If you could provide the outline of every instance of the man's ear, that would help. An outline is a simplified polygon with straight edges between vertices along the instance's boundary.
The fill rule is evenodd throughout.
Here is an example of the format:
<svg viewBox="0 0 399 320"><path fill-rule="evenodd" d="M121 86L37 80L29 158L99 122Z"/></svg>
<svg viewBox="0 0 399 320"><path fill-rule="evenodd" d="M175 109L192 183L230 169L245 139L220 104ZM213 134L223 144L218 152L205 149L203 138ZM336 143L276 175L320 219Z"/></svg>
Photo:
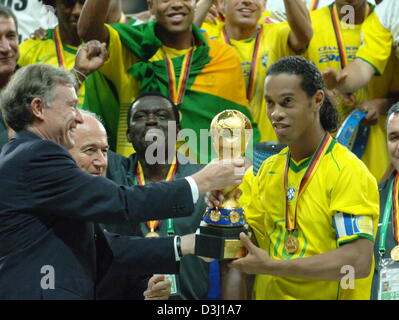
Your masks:
<svg viewBox="0 0 399 320"><path fill-rule="evenodd" d="M44 120L44 117L43 112L45 107L43 102L42 99L41 99L37 97L32 100L30 105L31 111L34 117L41 120Z"/></svg>
<svg viewBox="0 0 399 320"><path fill-rule="evenodd" d="M314 107L315 107L314 111L319 111L323 104L325 99L326 99L325 94L326 93L322 90L318 90L315 94L313 98L314 100Z"/></svg>

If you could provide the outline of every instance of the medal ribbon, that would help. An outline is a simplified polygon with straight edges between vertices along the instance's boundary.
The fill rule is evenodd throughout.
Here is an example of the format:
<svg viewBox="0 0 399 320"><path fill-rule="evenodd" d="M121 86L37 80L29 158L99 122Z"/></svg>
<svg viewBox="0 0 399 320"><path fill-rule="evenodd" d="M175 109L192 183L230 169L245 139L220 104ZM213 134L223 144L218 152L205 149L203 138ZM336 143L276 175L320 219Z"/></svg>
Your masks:
<svg viewBox="0 0 399 320"><path fill-rule="evenodd" d="M165 58L169 84L169 90L170 98L177 106L181 103L183 99L190 70L194 47L191 47L189 51L185 56L183 60L181 73L178 84L176 80L176 75L173 63L171 58L167 54L165 50L163 51Z"/></svg>
<svg viewBox="0 0 399 320"><path fill-rule="evenodd" d="M253 98L254 87L256 79L256 75L258 68L258 63L257 63L260 51L262 37L263 33L263 29L261 25L257 31L252 57L251 65L250 74L247 86L247 90L246 90L248 102L249 101ZM230 39L229 38L224 27L223 26L222 32L222 36L226 44L231 45Z"/></svg>
<svg viewBox="0 0 399 320"><path fill-rule="evenodd" d="M175 157L168 172L167 176L165 180L165 181L169 181L173 180L177 170L178 165L176 157ZM136 171L137 175L137 181L139 185L145 185L145 181L144 172L140 163L141 162L138 162ZM152 232L158 228L159 222L158 220L154 220L152 221L148 221L146 222L148 229ZM173 223L172 219L168 219L167 224L168 222L168 231L167 229L168 234L173 234L174 232Z"/></svg>
<svg viewBox="0 0 399 320"><path fill-rule="evenodd" d="M393 208L392 208L394 227L394 236L396 243L399 243L399 229L398 231L399 219L398 213L399 203L398 195L399 187L399 174L397 173L393 184L392 199Z"/></svg>
<svg viewBox="0 0 399 320"><path fill-rule="evenodd" d="M310 6L310 11L312 11L316 10L318 6L319 0L312 0L312 2Z"/></svg>
<svg viewBox="0 0 399 320"><path fill-rule="evenodd" d="M386 242L387 232L389 221L389 217L391 213L392 209L392 205L393 187L394 184L397 179L398 174L396 174L395 178L391 181L385 206L383 216L380 234L379 247L379 251L382 255L386 250Z"/></svg>
<svg viewBox="0 0 399 320"><path fill-rule="evenodd" d="M59 67L61 67L65 68L64 64L63 47L59 31L59 26L56 26L54 32L54 36L56 51L58 63Z"/></svg>
<svg viewBox="0 0 399 320"><path fill-rule="evenodd" d="M343 37L341 31L340 20L340 16L339 16L336 4L334 2L333 6L330 7L332 22L335 34L339 52L341 65L341 69L343 69L348 65L348 61ZM370 6L367 4L365 12L365 17L367 17L370 13Z"/></svg>
<svg viewBox="0 0 399 320"><path fill-rule="evenodd" d="M292 226L289 215L289 209L287 193L288 189L288 173L291 155L288 151L284 175L284 186L286 201L286 229L291 233L297 229L297 213L298 203L302 194L309 184L315 173L322 159L329 147L333 139L330 134L326 133L326 134L317 149L315 153L312 157L305 173L301 180L297 197L294 214L294 221Z"/></svg>

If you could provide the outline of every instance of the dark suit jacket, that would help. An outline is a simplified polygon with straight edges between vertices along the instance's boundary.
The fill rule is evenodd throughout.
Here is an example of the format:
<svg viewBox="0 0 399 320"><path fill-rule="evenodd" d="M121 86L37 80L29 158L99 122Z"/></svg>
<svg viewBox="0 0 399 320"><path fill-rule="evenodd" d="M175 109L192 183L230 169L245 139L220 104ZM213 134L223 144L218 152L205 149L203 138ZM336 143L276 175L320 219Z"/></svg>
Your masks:
<svg viewBox="0 0 399 320"><path fill-rule="evenodd" d="M209 264L194 255L188 255L182 258L180 265L180 271L176 278L178 285L178 293L170 296L170 300L177 300L186 299L190 300L207 299L209 267ZM123 185L132 186L137 184L136 180L137 164L138 160L136 154L132 154L128 159L112 152L108 152L108 164L107 177L119 184ZM181 235L195 233L199 226L206 208L204 198L200 197L195 206L193 214L187 217L173 219L174 234ZM150 231L145 223L140 223L139 228L128 224L108 225L102 226L110 231L124 235L133 235L144 236ZM186 162L178 164L175 179L189 176L203 168L203 166ZM156 231L163 237L168 235L166 220L160 220ZM132 292L126 288L125 290L126 294L131 294ZM179 158L184 158L180 153ZM125 281L127 287L129 282ZM107 292L112 290L110 287Z"/></svg>
<svg viewBox="0 0 399 320"><path fill-rule="evenodd" d="M4 122L1 111L0 112L0 152L2 148L8 141L8 136L7 129Z"/></svg>
<svg viewBox="0 0 399 320"><path fill-rule="evenodd" d="M379 245L381 234L381 229L380 224L382 225L386 203L387 203L390 186L396 174L396 170L395 173L391 175L389 179L379 184L380 202L380 208L379 227L377 231L376 239L374 243L374 250L375 264L373 280L372 285L371 300L378 300L379 281L380 275L379 271L380 269L380 263L382 258L386 259L390 257L390 253L392 249L396 246L395 234L394 233L395 228L393 226L392 214L389 215L388 226L385 246L385 252L381 257L379 251Z"/></svg>
<svg viewBox="0 0 399 320"><path fill-rule="evenodd" d="M185 179L130 188L117 185L105 178L92 176L79 169L67 150L52 141L45 140L28 131L20 131L9 143L4 146L0 156L0 299L95 299L95 285L102 278L112 263L117 263L131 271L141 273L174 273L178 271L178 265L175 261L173 246L173 239L140 239L104 234L94 222L112 223L128 223L134 225L151 217L155 219L164 219L168 217L179 217L191 214L194 208L189 184ZM55 273L55 289L42 289L46 266L51 266Z"/></svg>

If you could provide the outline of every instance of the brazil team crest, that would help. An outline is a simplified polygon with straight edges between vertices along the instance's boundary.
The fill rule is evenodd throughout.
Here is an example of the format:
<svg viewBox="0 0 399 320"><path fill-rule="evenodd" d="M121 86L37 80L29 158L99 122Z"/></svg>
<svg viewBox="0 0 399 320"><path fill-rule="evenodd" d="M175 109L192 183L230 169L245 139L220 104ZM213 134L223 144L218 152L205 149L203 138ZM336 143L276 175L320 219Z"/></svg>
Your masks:
<svg viewBox="0 0 399 320"><path fill-rule="evenodd" d="M267 67L268 61L268 57L269 59L268 55L266 55L261 58L262 65L263 67Z"/></svg>
<svg viewBox="0 0 399 320"><path fill-rule="evenodd" d="M288 188L287 193L287 197L288 201L293 201L295 198L297 190L295 187L296 186L292 186Z"/></svg>

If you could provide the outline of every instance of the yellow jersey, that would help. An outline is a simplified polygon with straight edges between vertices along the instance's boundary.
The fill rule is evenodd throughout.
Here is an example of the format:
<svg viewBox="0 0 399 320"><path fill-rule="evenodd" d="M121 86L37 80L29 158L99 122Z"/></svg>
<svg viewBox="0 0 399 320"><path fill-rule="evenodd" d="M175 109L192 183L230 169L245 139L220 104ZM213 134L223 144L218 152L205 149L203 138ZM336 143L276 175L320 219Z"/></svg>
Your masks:
<svg viewBox="0 0 399 320"><path fill-rule="evenodd" d="M189 90L196 93L189 97L195 100L208 94L213 99L218 96L224 103L211 103L203 105L187 104L181 103L182 120L182 129L191 129L195 131L208 130L213 116L225 109L227 104L232 108L248 108L248 102L245 96L244 81L239 68L239 60L233 49L216 41L207 40L209 61L202 70L189 81ZM110 35L108 44L109 58L100 70L115 86L121 106L118 132L117 153L127 156L133 152L133 148L127 140L126 136L128 108L137 97L139 93L139 84L129 71L132 66L140 62L130 49L124 46L118 32L112 26L107 26ZM162 45L149 60L151 63L165 59L164 51L170 59L184 55L188 50L176 50ZM256 125L253 130L258 134ZM205 155L208 161L209 153ZM194 54L198 48L194 47ZM200 138L200 131L196 137Z"/></svg>
<svg viewBox="0 0 399 320"><path fill-rule="evenodd" d="M330 68L337 70L341 70L341 58L332 20L331 10L332 6L328 6L311 12L312 25L314 29L314 35L306 51L302 56L314 62L320 71ZM388 151L386 147L385 122L385 117L381 117L379 123L371 127L369 138L362 160L377 179L378 181L383 175L390 162ZM395 63L393 56L390 60L390 66L382 77L374 77L367 87L355 93L356 105L362 102L380 98L385 98L393 81ZM352 62L356 56L362 40L361 31L361 25L353 25L340 21L339 28L342 36L345 53L348 63ZM338 107L341 123L346 118L353 109L353 106L341 104ZM285 55L289 55L288 48Z"/></svg>
<svg viewBox="0 0 399 320"><path fill-rule="evenodd" d="M135 152L127 137L128 123L128 111L133 101L138 97L139 85L137 80L124 71L139 61L136 57L129 52L123 45L116 30L108 26L107 26L110 33L110 38L108 48L110 57L118 57L116 58L108 59L101 68L100 71L111 80L115 87L119 97L120 105L117 141L117 153L127 157ZM178 50L164 46L163 49L165 50L169 57L174 58L187 53L190 49L182 50ZM155 61L165 59L161 50L159 50L151 59L150 61Z"/></svg>
<svg viewBox="0 0 399 320"><path fill-rule="evenodd" d="M377 182L360 160L345 147L333 140L321 161L310 182L297 202L298 189L311 158L304 159L298 163L291 159L288 171L287 194L284 185L284 174L288 151L287 148L266 160L255 177L251 177L247 180L252 186L250 203L244 206L246 218L254 232L260 247L268 253L271 258L283 260L300 259L325 253L336 249L343 243L362 237L374 240L377 231L379 212L379 198ZM373 271L368 278L355 280L355 289L342 289L339 281L320 281L290 277L281 277L266 275L257 275L254 288L255 299L369 299ZM295 234L299 242L297 253L291 254L286 251L284 244L290 234L286 229L286 218L285 213L286 197L291 211L290 218L293 223L293 209L297 204L297 228ZM351 232L342 227L348 220L352 226L356 225L358 230Z"/></svg>
<svg viewBox="0 0 399 320"><path fill-rule="evenodd" d="M364 37L364 41L356 56L368 63L375 69L377 75L383 74L387 67L387 63L394 50L399 59L399 34L398 30L399 25L397 17L399 13L399 5L398 1L392 0L384 0L366 20L363 24L362 29Z"/></svg>
<svg viewBox="0 0 399 320"><path fill-rule="evenodd" d="M49 29L45 40L37 39L28 39L19 46L20 52L20 57L18 61L18 65L23 66L40 63L46 63L58 67L60 67L55 44L54 29ZM64 66L67 70L71 70L75 64L75 58L78 48L70 45L62 44L63 51L62 51ZM84 82L80 88L78 93L79 103L83 104L85 92Z"/></svg>

